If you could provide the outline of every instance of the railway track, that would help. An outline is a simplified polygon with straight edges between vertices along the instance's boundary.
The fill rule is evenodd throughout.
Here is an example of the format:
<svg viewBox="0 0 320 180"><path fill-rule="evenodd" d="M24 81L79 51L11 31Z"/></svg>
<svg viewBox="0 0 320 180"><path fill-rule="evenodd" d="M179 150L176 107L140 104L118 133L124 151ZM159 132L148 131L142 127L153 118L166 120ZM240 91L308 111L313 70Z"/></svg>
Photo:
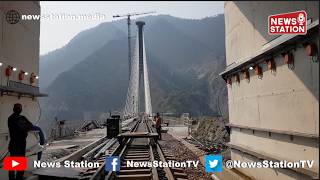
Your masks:
<svg viewBox="0 0 320 180"><path fill-rule="evenodd" d="M90 180L101 180L99 179L112 180L116 179L125 180L166 180L179 180L188 179L182 168L156 167L151 167L147 166L143 167L128 167L127 164L129 162L151 162L156 161L167 162L168 160L175 161L174 157L170 151L161 148L159 144L151 138L141 138L137 139L133 138L125 138L123 145L117 144L114 150L109 156L117 156L121 159L121 163L120 172L106 172L104 169L104 161L98 170L91 176ZM154 133L154 130L151 126L151 122L146 119L140 119L135 126L130 132L138 132Z"/></svg>
<svg viewBox="0 0 320 180"><path fill-rule="evenodd" d="M73 179L94 180L112 180L116 179L127 180L179 180L188 179L187 175L184 173L184 169L180 168L158 167L149 166L141 167L131 167L126 164L129 162L152 162L157 161L162 163L170 161L175 161L174 155L170 151L161 148L157 141L153 138L134 138L128 137L123 139L121 144L117 138L107 139L103 138L93 146L87 149L85 153L81 151L76 152L65 160L87 161L100 164L98 168L91 168L81 169L80 174ZM133 134L137 133L148 134L154 134L155 131L152 127L152 122L146 118L140 117L139 119L127 125L128 132ZM105 171L105 160L107 156L119 156L121 163L120 172ZM41 175L42 179L46 175ZM53 179L59 179L58 177Z"/></svg>

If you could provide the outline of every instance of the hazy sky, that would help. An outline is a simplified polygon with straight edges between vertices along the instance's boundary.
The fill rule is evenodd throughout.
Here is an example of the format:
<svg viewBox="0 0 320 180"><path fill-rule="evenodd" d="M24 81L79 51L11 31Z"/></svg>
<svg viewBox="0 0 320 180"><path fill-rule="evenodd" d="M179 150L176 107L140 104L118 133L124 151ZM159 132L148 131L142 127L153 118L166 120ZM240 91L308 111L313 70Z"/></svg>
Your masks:
<svg viewBox="0 0 320 180"><path fill-rule="evenodd" d="M140 1L114 1L104 2L98 1L60 2L54 2L47 1L43 2L40 2L41 8L41 15L48 17L41 20L40 49L40 53L41 55L61 47L68 43L76 34L86 29L91 28L103 22L109 21L113 20L112 16L116 14L126 14L132 12L156 11L156 14L168 14L177 17L196 19L200 19L205 17L223 13L224 6L224 2L196 1L178 1L174 2L170 1L152 1L148 2ZM78 17L82 15L91 15L91 17L96 19L78 20L72 20L69 15L78 15ZM63 16L69 18L62 20Z"/></svg>

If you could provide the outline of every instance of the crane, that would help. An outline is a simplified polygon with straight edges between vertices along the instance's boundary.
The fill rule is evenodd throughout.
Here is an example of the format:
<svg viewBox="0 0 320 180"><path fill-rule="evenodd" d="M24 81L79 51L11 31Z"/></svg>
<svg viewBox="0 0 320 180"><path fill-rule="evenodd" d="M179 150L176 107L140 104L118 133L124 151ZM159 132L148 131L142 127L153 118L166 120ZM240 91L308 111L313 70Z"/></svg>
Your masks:
<svg viewBox="0 0 320 180"><path fill-rule="evenodd" d="M131 23L131 16L143 15L148 14L157 13L154 11L149 11L151 12L146 12L134 13L130 13L122 15L114 15L113 18L126 17L127 17L128 34L128 54L129 70L129 79L130 81L131 69L131 31L130 27Z"/></svg>

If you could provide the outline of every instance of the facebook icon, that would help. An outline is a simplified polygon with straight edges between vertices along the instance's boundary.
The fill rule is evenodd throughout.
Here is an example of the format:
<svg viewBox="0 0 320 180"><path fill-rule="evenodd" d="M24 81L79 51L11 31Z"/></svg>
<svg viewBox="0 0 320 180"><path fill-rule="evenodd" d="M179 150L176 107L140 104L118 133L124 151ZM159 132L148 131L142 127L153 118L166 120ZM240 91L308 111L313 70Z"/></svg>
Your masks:
<svg viewBox="0 0 320 180"><path fill-rule="evenodd" d="M111 157L106 157L105 164L105 171L118 171L116 172L120 171L120 160L118 156L109 156Z"/></svg>

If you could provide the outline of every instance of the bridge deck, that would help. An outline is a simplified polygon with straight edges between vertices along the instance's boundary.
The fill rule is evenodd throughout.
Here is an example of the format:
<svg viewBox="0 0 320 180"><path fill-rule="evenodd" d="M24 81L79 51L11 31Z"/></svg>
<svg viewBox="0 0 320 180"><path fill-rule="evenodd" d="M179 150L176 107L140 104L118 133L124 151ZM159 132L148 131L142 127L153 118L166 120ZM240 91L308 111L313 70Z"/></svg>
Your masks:
<svg viewBox="0 0 320 180"><path fill-rule="evenodd" d="M147 133L148 133L148 131L146 127L145 123L140 123L138 127L136 133L138 134L134 135L133 133L133 136L137 137L148 136L150 136L146 134L144 135L142 134ZM137 138L133 139L131 146L132 145L148 145L149 141L148 138Z"/></svg>

